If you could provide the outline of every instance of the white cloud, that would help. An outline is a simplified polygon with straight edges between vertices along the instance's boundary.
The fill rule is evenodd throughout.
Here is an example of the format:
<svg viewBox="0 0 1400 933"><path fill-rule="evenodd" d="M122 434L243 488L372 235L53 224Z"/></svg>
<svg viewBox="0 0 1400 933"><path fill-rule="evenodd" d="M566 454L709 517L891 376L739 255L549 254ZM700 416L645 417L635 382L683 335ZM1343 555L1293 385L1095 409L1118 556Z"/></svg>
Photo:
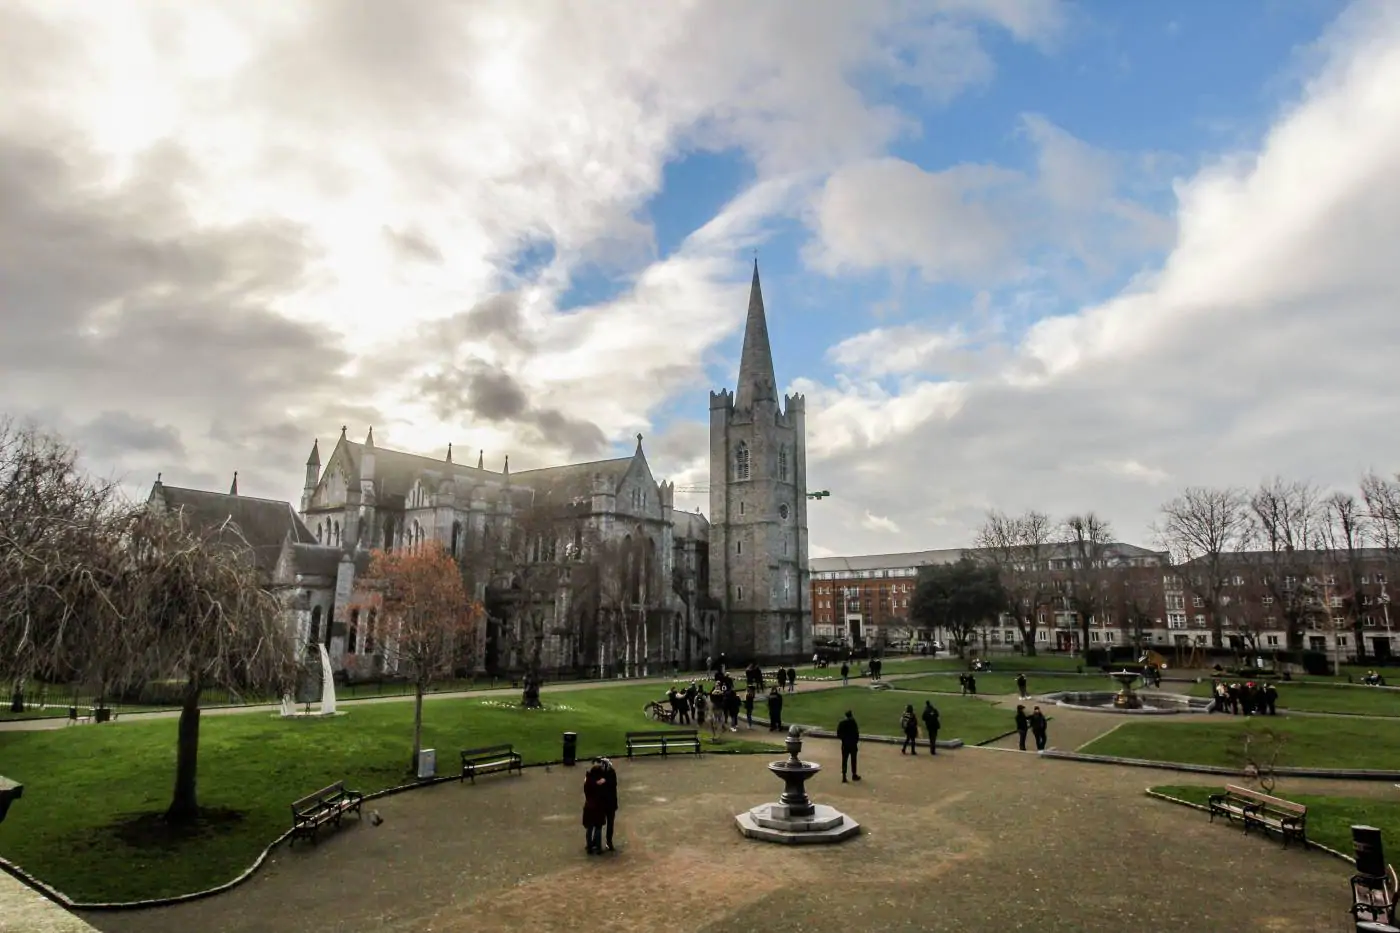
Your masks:
<svg viewBox="0 0 1400 933"><path fill-rule="evenodd" d="M300 487L300 459L312 433L333 438L340 424L368 425L406 447L487 446L536 461L554 460L647 426L652 411L677 389L697 390L701 355L742 320L739 249L765 237L764 218L785 211L831 168L878 154L917 124L878 96L895 84L944 99L992 75L978 29L997 24L1022 41L1048 41L1061 27L1056 5L821 1L660 3L639 17L634 2L336 3L68 4L8 3L0 13L0 172L12 173L33 217L6 206L0 242L27 242L22 268L0 268L0 278L23 272L26 293L0 297L11 342L28 348L0 373L0 395L24 400L28 411L63 411L76 438L108 408L158 412L189 454L181 470L216 476L241 463L245 488L277 496ZM659 190L664 164L687 148L738 148L758 166L759 183L693 236L680 253L653 263L655 243L639 209ZM177 308L197 308L177 366L144 368L106 393L124 359L139 357L124 340L134 295L163 297L140 307L152 331ZM569 314L556 307L572 276L590 263L633 283L618 298ZM283 321L297 337L235 343L193 336L221 308L254 319L261 325ZM80 244L90 226L101 226L100 258L129 271L90 288L58 237ZM501 297L513 306L512 341L472 329ZM229 233L274 232L297 247L233 250ZM103 344L98 364L70 377L77 334ZM522 275L512 261L527 244L542 248L547 268ZM226 369L238 375L194 393L181 379ZM33 338L16 339L20 301ZM246 443L275 427L277 444ZM51 242L33 243L35 229L54 230ZM109 463L130 465L114 448Z"/></svg>
<svg viewBox="0 0 1400 933"><path fill-rule="evenodd" d="M887 375L913 373L930 367L964 345L965 339L960 329L955 327L943 332L938 332L916 325L877 328L858 334L835 345L828 352L828 358L838 366L878 377Z"/></svg>
<svg viewBox="0 0 1400 933"><path fill-rule="evenodd" d="M813 475L874 513L900 516L901 535L858 533L840 539L834 512L813 511L813 540L841 540L843 553L963 544L990 505L1012 511L1034 507L1059 515L1092 507L1112 519L1122 537L1147 544L1147 525L1175 487L1196 484L1250 484L1275 473L1353 489L1361 470L1400 465L1400 440L1383 427L1400 419L1400 403L1388 362L1400 349L1400 321L1394 300L1400 290L1400 175L1400 13L1392 3L1357 5L1321 45L1328 56L1297 102L1283 112L1255 151L1230 153L1177 185L1179 228L1168 257L1116 298L1040 324L1027 333L1011 366L955 386L961 403L940 418L881 419L881 414L938 391L938 386L916 381L872 406L872 391L859 381L812 387ZM1093 180L1070 170L1059 174L1064 190L1095 186ZM857 430L853 425L868 416L884 430Z"/></svg>
<svg viewBox="0 0 1400 933"><path fill-rule="evenodd" d="M867 510L861 522L862 527L873 532L889 534L900 534L900 529L897 523L887 517L875 515Z"/></svg>

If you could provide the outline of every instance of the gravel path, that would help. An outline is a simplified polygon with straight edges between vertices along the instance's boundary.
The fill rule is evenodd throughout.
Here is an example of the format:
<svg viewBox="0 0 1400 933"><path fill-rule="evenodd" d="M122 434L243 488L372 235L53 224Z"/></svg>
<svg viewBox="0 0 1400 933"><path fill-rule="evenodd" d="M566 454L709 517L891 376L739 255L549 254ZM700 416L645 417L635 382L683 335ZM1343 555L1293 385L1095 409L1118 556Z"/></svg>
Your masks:
<svg viewBox="0 0 1400 933"><path fill-rule="evenodd" d="M868 745L862 751L864 782L844 785L835 778L836 746L813 739L803 754L828 768L810 785L816 800L839 807L863 824L865 835L835 848L781 847L742 839L734 828L733 813L775 798L780 786L758 757L618 761L622 787L618 854L597 858L585 857L579 823L581 770L558 768L484 780L476 787L448 784L377 801L384 825L350 824L318 845L278 850L265 870L242 888L216 898L147 912L89 915L88 920L107 933L309 933L554 930L581 926L619 931L763 929L767 933L873 930L1086 932L1123 930L1318 933L1349 931L1349 865L1320 853L1290 848L1210 822L1195 811L1146 798L1148 784L1194 778L973 749L907 758L891 747ZM1335 790L1348 782L1316 782L1318 789Z"/></svg>

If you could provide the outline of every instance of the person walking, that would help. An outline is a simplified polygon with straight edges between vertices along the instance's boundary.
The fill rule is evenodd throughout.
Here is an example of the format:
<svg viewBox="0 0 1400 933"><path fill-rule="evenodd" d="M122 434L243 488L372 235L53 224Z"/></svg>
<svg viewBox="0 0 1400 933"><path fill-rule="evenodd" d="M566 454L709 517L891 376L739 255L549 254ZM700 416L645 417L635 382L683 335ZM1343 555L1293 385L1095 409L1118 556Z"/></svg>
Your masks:
<svg viewBox="0 0 1400 933"><path fill-rule="evenodd" d="M753 729L753 713L755 698L755 689L751 682L746 691L743 703L748 728Z"/></svg>
<svg viewBox="0 0 1400 933"><path fill-rule="evenodd" d="M608 821L605 803L604 789L606 782L600 762L596 758L585 775L584 792L584 802L582 823L586 831L586 852L590 855L602 853L602 830Z"/></svg>
<svg viewBox="0 0 1400 933"><path fill-rule="evenodd" d="M780 731L782 727L782 715L783 697L778 687L774 684L767 697L767 705L770 731Z"/></svg>
<svg viewBox="0 0 1400 933"><path fill-rule="evenodd" d="M776 673L776 680L777 686L780 691L786 688L787 680L787 669L782 666L778 666Z"/></svg>
<svg viewBox="0 0 1400 933"><path fill-rule="evenodd" d="M843 686L849 686L850 667L849 663L843 662L840 669L840 673Z"/></svg>
<svg viewBox="0 0 1400 933"><path fill-rule="evenodd" d="M1018 691L1018 695L1020 699L1029 699L1027 687L1027 679L1024 673L1018 673L1016 680L1016 684Z"/></svg>
<svg viewBox="0 0 1400 933"><path fill-rule="evenodd" d="M797 673L794 667L789 666L787 670L787 678L788 692L790 693L795 692Z"/></svg>
<svg viewBox="0 0 1400 933"><path fill-rule="evenodd" d="M901 747L901 753L917 754L917 744L918 722L911 703L906 708L901 717L900 723L905 739Z"/></svg>
<svg viewBox="0 0 1400 933"><path fill-rule="evenodd" d="M921 716L929 743L929 751L931 755L936 754L936 747L937 737L941 727L939 711L927 699Z"/></svg>
<svg viewBox="0 0 1400 933"><path fill-rule="evenodd" d="M1030 723L1029 718L1026 713L1024 705L1018 705L1016 708L1015 719L1015 727L1019 737L1019 750L1023 751L1027 750L1026 745L1027 734L1030 727Z"/></svg>
<svg viewBox="0 0 1400 933"><path fill-rule="evenodd" d="M1034 737L1037 751L1045 750L1047 743L1047 720L1039 706L1035 706L1030 717L1030 728Z"/></svg>
<svg viewBox="0 0 1400 933"><path fill-rule="evenodd" d="M858 770L858 748L860 736L858 725L853 716L853 712L848 710L843 720L838 724L836 732L841 745L841 761L842 783L847 783L847 775L848 763L852 780L857 781L861 780Z"/></svg>
<svg viewBox="0 0 1400 933"><path fill-rule="evenodd" d="M737 732L738 718L741 705L741 699L731 683L727 687L725 695L725 710L731 732Z"/></svg>

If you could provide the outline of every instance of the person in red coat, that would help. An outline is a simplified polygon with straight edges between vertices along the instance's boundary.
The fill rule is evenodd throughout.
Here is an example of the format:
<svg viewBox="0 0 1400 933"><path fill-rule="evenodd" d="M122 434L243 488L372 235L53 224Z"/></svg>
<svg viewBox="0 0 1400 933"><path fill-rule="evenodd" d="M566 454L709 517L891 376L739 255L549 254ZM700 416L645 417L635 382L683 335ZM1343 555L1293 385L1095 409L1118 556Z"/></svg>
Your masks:
<svg viewBox="0 0 1400 933"><path fill-rule="evenodd" d="M604 825L609 822L607 809L605 803L605 789L607 782L603 768L596 759L586 774L584 786L584 804L582 822L586 832L586 850L589 855L602 853L602 832Z"/></svg>

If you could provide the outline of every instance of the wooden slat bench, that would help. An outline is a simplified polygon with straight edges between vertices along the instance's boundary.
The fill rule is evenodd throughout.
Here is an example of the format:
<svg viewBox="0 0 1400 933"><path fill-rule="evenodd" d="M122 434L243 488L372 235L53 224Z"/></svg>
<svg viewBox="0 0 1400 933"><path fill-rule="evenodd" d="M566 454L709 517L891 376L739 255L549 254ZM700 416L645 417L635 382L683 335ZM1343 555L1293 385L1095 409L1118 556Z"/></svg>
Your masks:
<svg viewBox="0 0 1400 933"><path fill-rule="evenodd" d="M339 825L344 814L353 810L359 817L364 795L359 792L347 790L342 780L319 790L296 801L291 806L293 820L292 843L299 838L310 838L314 843L321 827L328 825Z"/></svg>
<svg viewBox="0 0 1400 933"><path fill-rule="evenodd" d="M523 775L523 757L514 750L512 743L461 750L461 771L458 783L470 779L474 784L476 775L494 773L503 771L508 774L513 771Z"/></svg>
<svg viewBox="0 0 1400 933"><path fill-rule="evenodd" d="M1395 921L1397 895L1400 891L1400 886L1393 866L1387 866L1386 876L1379 878L1375 878L1365 875L1354 875L1351 879L1354 902L1352 912L1357 923L1368 922L1394 925Z"/></svg>
<svg viewBox="0 0 1400 933"><path fill-rule="evenodd" d="M1239 819L1247 833L1252 825L1279 833L1285 845L1295 839L1305 842L1307 806L1235 785L1227 785L1223 794L1211 794L1207 803L1212 822L1216 815L1222 815L1231 821Z"/></svg>
<svg viewBox="0 0 1400 933"><path fill-rule="evenodd" d="M661 730L657 731L626 732L627 758L633 758L635 753L658 752L664 756L674 751L700 754L701 748L698 730Z"/></svg>

